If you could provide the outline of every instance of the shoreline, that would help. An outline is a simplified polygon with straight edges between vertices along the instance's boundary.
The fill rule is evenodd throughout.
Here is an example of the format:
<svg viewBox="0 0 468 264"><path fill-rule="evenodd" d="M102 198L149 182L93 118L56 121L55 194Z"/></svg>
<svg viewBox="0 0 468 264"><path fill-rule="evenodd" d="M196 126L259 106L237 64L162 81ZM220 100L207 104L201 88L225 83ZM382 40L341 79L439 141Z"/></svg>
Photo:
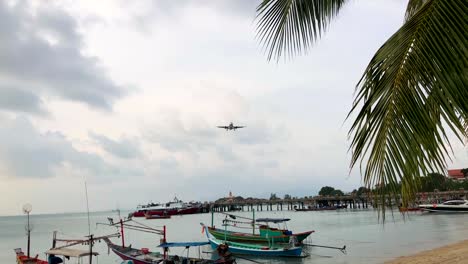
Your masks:
<svg viewBox="0 0 468 264"><path fill-rule="evenodd" d="M385 264L428 264L445 263L458 264L467 263L468 251L468 240L464 240L444 246L428 250L422 251L412 255L406 256L401 256L395 259L385 262Z"/></svg>

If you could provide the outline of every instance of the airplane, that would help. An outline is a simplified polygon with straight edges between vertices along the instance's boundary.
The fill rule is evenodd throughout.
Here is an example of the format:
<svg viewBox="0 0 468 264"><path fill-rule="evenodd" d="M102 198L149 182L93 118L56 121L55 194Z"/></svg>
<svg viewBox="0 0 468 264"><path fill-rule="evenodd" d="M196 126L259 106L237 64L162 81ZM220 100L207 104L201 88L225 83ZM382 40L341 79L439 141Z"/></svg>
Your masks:
<svg viewBox="0 0 468 264"><path fill-rule="evenodd" d="M240 128L244 128L246 126L234 126L232 122L227 126L217 126L218 128L222 128L228 130L235 130Z"/></svg>

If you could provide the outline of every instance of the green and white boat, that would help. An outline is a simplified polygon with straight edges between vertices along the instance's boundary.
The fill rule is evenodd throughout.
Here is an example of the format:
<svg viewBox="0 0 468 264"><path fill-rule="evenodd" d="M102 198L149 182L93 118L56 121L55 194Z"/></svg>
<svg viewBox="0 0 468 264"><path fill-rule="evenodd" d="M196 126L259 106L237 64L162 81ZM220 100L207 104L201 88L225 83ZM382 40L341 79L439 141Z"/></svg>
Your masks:
<svg viewBox="0 0 468 264"><path fill-rule="evenodd" d="M207 227L207 231L215 238L217 239L235 242L263 244L280 243L289 243L293 236L297 244L299 244L315 231L312 230L300 233L294 233L287 229L269 227L268 223L285 223L291 219L285 218L263 218L253 219L229 214L225 214L233 219L226 218L223 221L224 228L228 225L247 224L252 226L252 232L249 233L232 231L225 229L214 228L213 223L211 227ZM237 221L238 218L250 220L247 222ZM258 234L255 233L255 225L258 225ZM254 224L256 223L265 223L263 224Z"/></svg>

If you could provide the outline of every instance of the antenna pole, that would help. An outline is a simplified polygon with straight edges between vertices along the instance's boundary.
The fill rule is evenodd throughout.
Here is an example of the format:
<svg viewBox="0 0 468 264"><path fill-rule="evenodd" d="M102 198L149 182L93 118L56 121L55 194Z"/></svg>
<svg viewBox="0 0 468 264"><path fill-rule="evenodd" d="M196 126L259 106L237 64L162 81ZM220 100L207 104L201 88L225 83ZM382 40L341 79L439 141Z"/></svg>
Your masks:
<svg viewBox="0 0 468 264"><path fill-rule="evenodd" d="M27 236L28 234L27 241L27 257L30 258L30 230L31 232L30 225L29 216L29 212L27 212L27 225L28 223L27 232Z"/></svg>
<svg viewBox="0 0 468 264"><path fill-rule="evenodd" d="M88 235L91 235L90 228L90 222L89 207L88 197L87 186L86 181L84 182L85 186L86 199L87 209L88 225Z"/></svg>

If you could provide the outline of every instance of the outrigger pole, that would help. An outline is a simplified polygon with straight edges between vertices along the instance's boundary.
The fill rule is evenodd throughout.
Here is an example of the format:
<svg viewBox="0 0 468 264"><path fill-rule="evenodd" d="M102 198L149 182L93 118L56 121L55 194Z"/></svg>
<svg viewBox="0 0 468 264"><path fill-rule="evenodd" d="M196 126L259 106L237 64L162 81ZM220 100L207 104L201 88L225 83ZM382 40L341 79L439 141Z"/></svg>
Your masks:
<svg viewBox="0 0 468 264"><path fill-rule="evenodd" d="M342 248L338 247L328 246L321 245L311 244L303 243L303 245L308 246L321 247L323 248L336 249L340 250L343 254L346 254L346 246L345 244Z"/></svg>

